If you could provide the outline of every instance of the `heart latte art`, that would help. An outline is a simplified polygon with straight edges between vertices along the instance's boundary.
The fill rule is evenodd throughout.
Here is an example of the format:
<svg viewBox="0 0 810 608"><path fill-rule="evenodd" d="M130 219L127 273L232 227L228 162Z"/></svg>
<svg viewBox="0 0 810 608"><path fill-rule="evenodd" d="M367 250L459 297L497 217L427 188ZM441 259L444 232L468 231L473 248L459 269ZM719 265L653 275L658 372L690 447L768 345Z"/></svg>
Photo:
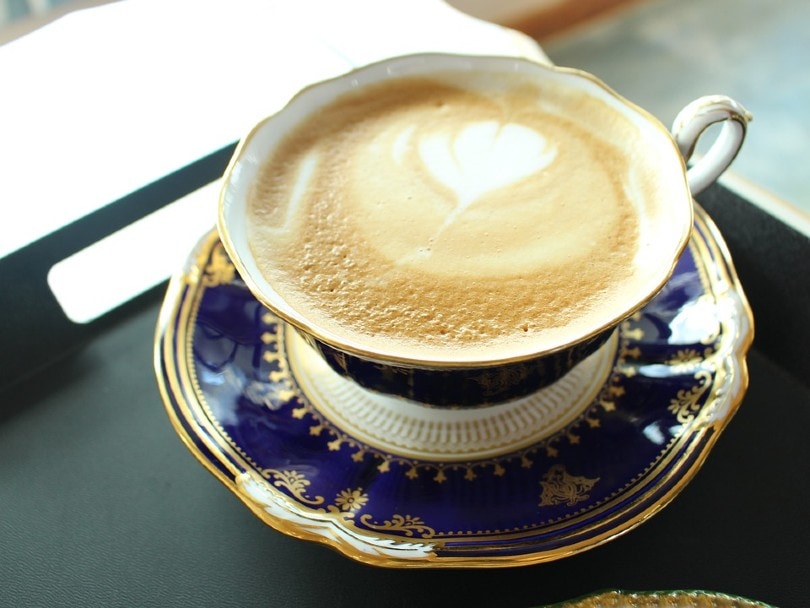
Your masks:
<svg viewBox="0 0 810 608"><path fill-rule="evenodd" d="M446 75L441 78L406 78L364 87L339 99L305 119L288 133L262 168L249 196L249 242L264 276L289 303L330 332L366 343L393 344L405 356L456 359L464 348L494 356L514 350L514 343L541 340L588 321L604 303L618 297L635 259L642 206L630 193L640 189L626 153L637 136L627 120L598 99L543 86L516 74L474 78ZM592 122L606 121L604 136L595 136Z"/></svg>

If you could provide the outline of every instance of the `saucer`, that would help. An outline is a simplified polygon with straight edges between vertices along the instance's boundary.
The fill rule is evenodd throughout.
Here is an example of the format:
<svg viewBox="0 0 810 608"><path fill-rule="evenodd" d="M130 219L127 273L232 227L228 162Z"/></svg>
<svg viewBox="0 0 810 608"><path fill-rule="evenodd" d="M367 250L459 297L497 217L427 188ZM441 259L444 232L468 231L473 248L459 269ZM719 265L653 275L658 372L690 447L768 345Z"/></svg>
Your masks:
<svg viewBox="0 0 810 608"><path fill-rule="evenodd" d="M510 566L546 562L592 548L635 527L669 503L694 476L742 400L748 379L745 356L753 337L753 318L722 239L706 213L697 206L692 237L669 282L647 306L622 323L608 343L559 382L513 403L461 411L429 407L368 392L333 373L288 326L263 308L246 288L226 255L215 230L202 239L182 270L171 280L158 322L155 351L157 379L168 415L179 437L200 462L267 524L289 535L326 544L359 561L381 566L434 567Z"/></svg>

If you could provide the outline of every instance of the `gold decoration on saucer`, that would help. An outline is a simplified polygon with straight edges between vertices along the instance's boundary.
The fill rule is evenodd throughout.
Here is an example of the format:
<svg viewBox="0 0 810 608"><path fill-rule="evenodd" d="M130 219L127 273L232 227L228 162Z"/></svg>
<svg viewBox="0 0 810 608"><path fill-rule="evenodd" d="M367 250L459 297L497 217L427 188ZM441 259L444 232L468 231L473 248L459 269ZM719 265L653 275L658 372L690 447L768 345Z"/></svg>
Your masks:
<svg viewBox="0 0 810 608"><path fill-rule="evenodd" d="M424 521L420 517L407 514L403 516L398 514L393 515L390 520L386 520L381 524L374 522L371 515L365 514L360 517L361 524L371 529L388 533L397 532L409 537L417 535L422 538L432 538L436 533L434 529L426 525Z"/></svg>
<svg viewBox="0 0 810 608"><path fill-rule="evenodd" d="M368 495L364 493L362 488L358 488L353 490L349 488L341 491L335 499L335 506L340 510L346 512L356 512L366 505L369 499Z"/></svg>
<svg viewBox="0 0 810 608"><path fill-rule="evenodd" d="M583 476L570 475L563 465L555 464L547 472L540 483L542 487L539 506L551 506L563 504L567 506L573 506L589 498L589 493L596 484L600 478L590 479Z"/></svg>
<svg viewBox="0 0 810 608"><path fill-rule="evenodd" d="M700 399L712 383L712 374L706 370L701 370L695 374L695 378L699 383L688 390L679 390L675 397L671 400L668 410L674 414L678 422L684 425L690 423L701 409Z"/></svg>
<svg viewBox="0 0 810 608"><path fill-rule="evenodd" d="M320 496L313 498L308 497L306 493L308 486L312 483L302 474L293 470L280 471L272 469L261 469L257 471L266 479L271 481L275 487L286 489L294 498L310 505L318 505L324 503L324 498Z"/></svg>
<svg viewBox="0 0 810 608"><path fill-rule="evenodd" d="M291 382L286 358L279 347L276 331L264 331L260 338L265 347L262 354L263 360L270 365L271 369L266 376L276 387L274 392L279 402L287 402L297 394ZM279 321L275 316L266 312L262 317L262 322L269 327L277 328Z"/></svg>
<svg viewBox="0 0 810 608"><path fill-rule="evenodd" d="M329 450L350 449L355 462L368 462L367 458L377 459L379 472L391 472L397 464L405 468L405 478L416 480L421 471L430 472L435 483L444 483L451 471L459 471L467 481L475 481L485 472L501 477L505 472L504 462L520 458L522 467L529 468L533 461L526 453L536 450L543 440L563 441L576 446L580 436L572 429L581 422L589 428L598 428L600 415L611 410L601 406L610 396L602 394L606 382L610 381L619 340L617 332L594 354L557 383L520 399L484 408L451 410L433 408L367 391L337 374L289 327L278 324L272 343L264 341L275 357L281 357L290 375L284 380L296 389L299 398L291 412L294 419L311 419L310 434L320 436L329 433ZM549 456L559 451L549 445Z"/></svg>
<svg viewBox="0 0 810 608"><path fill-rule="evenodd" d="M279 369L271 379L284 385L286 394L299 396L298 405L290 409L290 415L297 420L310 419L312 423L309 429L310 436L327 437L326 446L329 451L336 452L346 449L351 450L351 459L355 462L371 462L380 474L396 473L413 482L427 473L434 483L445 484L451 474L458 474L466 481L472 483L486 475L500 477L505 476L509 462L524 469L533 469L537 461L535 455L543 454L549 458L557 458L563 446L575 447L580 444L583 430L600 428L602 416L613 413L625 392L622 382L632 373L624 371L633 367L627 364L627 359L638 355L630 345L635 340L642 340L645 332L635 324L642 318L637 313L623 323L617 339L618 345L609 347L609 352L616 352L615 364L608 366L608 375L600 390L583 410L555 433L527 448L506 452L492 457L458 462L402 456L380 449L357 438L341 429L330 416L325 415L313 402L309 390L299 385L299 373L291 369L289 350L293 341L298 340L298 335L270 314L264 321L275 328L269 339L262 341L266 349L264 359ZM580 483L583 488L592 480L570 476L572 484ZM586 492L578 502L589 498ZM339 511L332 506L330 513ZM553 466L551 472L558 473Z"/></svg>
<svg viewBox="0 0 810 608"><path fill-rule="evenodd" d="M278 320L270 313L263 315L257 343L266 373L275 390L293 391L280 401L267 390L243 396L260 405L302 420L325 441L339 439L364 481L319 492L325 496L309 496L314 480L307 465L275 464L273 469L260 467L226 429L212 404L198 382L193 349L196 316L207 288L227 279L228 263L214 230L202 241L184 269L172 278L156 328L154 361L159 390L172 425L190 452L261 520L285 534L326 544L359 561L380 566L415 567L498 567L545 563L596 547L636 527L669 503L690 481L740 404L749 380L744 359L753 339L753 317L719 233L698 205L690 248L704 289L713 296L719 329L715 342L704 334L698 340L673 341L664 360L632 360L632 341L644 338L644 315L635 315L622 324L615 363L589 406L551 437L507 455L473 462L429 462L401 459L358 442L350 443L329 420L313 418L314 409L288 367ZM680 370L692 383L668 405L671 415L685 421L636 476L598 501L584 500L586 495L609 481L573 475L561 463L571 464L566 451L580 449L569 442L573 436L586 436L589 426L606 422L610 414L622 411L634 385L629 378L651 365L678 366L669 360L671 356L694 368ZM365 487L378 472L401 476L395 484L430 481L466 483L486 475L507 476L518 467L536 467L536 495L530 486L530 503L559 501L557 509L535 508L538 519L510 529L437 529L426 513L416 516L407 502L375 513L374 492L364 503ZM544 529L561 531L562 544L551 546L532 540ZM615 511L624 517L626 504L639 505L639 510L613 524L607 516ZM499 540L510 547L525 537L521 552L499 551ZM566 531L575 526L584 540L573 545ZM483 556L464 552L466 547L484 547L491 552ZM565 511L561 517L542 519L558 509ZM242 284L234 274L229 286ZM565 509L566 500L580 501ZM724 608L738 604L717 603Z"/></svg>
<svg viewBox="0 0 810 608"><path fill-rule="evenodd" d="M214 287L232 282L235 276L235 268L221 243L218 243L211 252L201 278L202 284L206 287Z"/></svg>
<svg viewBox="0 0 810 608"><path fill-rule="evenodd" d="M436 535L435 529L427 525L422 517L409 514L394 514L379 524L370 513L363 513L359 519L361 525L368 529L389 534L399 534L409 537L431 538ZM355 515L369 504L369 497L362 487L342 489L335 498L333 503L320 510L339 520L344 525L353 529L363 531L358 526Z"/></svg>
<svg viewBox="0 0 810 608"><path fill-rule="evenodd" d="M703 361L705 357L695 349L690 348L677 351L674 355L669 358L668 362L673 365L692 365L697 364Z"/></svg>

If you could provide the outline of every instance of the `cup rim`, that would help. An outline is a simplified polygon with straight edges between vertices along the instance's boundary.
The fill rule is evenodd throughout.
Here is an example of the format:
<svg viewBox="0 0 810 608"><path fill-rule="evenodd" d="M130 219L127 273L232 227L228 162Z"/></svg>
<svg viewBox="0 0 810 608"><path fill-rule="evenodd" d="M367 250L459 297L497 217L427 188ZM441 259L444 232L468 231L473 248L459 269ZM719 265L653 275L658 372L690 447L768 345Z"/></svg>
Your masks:
<svg viewBox="0 0 810 608"><path fill-rule="evenodd" d="M689 241L694 217L693 202L686 176L686 164L670 131L651 113L621 95L593 74L580 69L546 64L525 57L447 53L415 53L391 57L360 66L342 74L312 83L300 89L278 110L257 122L239 142L225 170L219 194L217 227L223 246L246 286L260 303L284 321L319 341L348 354L377 363L436 369L463 369L501 365L539 358L571 348L617 326L622 321L650 302L667 282ZM393 345L390 350L369 347L330 331L309 320L288 304L279 294L276 301L265 292L262 282L271 285L257 272L251 272L241 252L252 258L246 239L241 248L234 242L227 218L230 206L228 196L235 173L250 154L253 143L275 120L303 97L322 87L345 81L351 83L343 94L360 85L356 77L385 68L390 75L391 68L401 63L416 62L423 64L437 61L455 61L460 63L444 66L446 70L461 69L467 61L467 70L473 65L511 64L513 70L538 70L583 79L623 107L626 115L634 115L650 128L659 132L680 164L684 194L689 198L682 206L686 212L680 233L673 241L671 260L667 264L661 263L656 274L657 279L646 281L643 295L627 302L596 327L546 348L523 349L507 356L489 357L466 356L457 360L401 355ZM267 157L258 160L260 165ZM279 306L278 301L287 305Z"/></svg>

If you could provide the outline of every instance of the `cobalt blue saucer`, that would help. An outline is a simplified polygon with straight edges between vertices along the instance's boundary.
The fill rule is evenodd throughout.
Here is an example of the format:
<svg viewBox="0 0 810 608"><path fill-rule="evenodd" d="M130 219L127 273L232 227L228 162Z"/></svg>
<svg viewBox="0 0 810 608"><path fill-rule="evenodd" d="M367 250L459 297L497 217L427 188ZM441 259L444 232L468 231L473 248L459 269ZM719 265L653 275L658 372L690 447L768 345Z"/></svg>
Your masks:
<svg viewBox="0 0 810 608"><path fill-rule="evenodd" d="M624 322L603 348L561 380L535 395L511 403L459 412L376 396L333 373L290 328L262 307L241 281L214 231L207 235L169 285L157 328L155 362L158 383L171 423L191 453L264 522L288 535L327 544L350 557L372 565L445 567L510 566L550 561L597 546L637 526L670 502L693 478L742 400L748 379L745 356L753 337L753 318L720 234L702 209L697 207L693 235L669 282L650 303Z"/></svg>

